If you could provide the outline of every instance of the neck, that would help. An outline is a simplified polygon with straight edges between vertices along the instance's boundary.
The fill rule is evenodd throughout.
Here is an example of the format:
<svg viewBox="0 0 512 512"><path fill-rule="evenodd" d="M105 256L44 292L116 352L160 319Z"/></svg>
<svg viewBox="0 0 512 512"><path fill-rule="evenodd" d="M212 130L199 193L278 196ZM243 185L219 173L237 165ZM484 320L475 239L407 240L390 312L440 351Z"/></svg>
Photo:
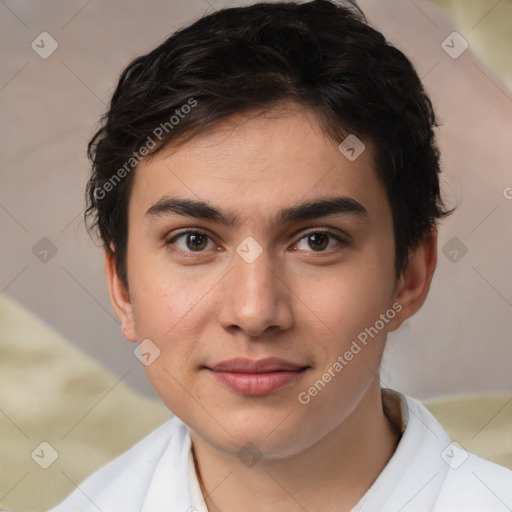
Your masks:
<svg viewBox="0 0 512 512"><path fill-rule="evenodd" d="M209 512L228 512L234 510L243 510L247 512L258 512L265 509L274 512L313 510L348 512L353 508L377 478L395 451L398 440L398 436L383 413L380 388L369 390L355 409L345 420L321 440L305 450L290 457L278 459L262 459L253 467L245 467L236 456L229 456L213 448L191 432L197 474Z"/></svg>

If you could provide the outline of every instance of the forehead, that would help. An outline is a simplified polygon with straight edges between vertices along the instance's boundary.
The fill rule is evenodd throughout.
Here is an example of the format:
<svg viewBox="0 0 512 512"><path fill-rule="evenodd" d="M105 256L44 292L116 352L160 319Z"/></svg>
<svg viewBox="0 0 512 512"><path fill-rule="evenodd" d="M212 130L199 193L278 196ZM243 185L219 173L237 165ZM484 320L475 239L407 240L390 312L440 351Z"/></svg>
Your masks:
<svg viewBox="0 0 512 512"><path fill-rule="evenodd" d="M202 201L232 213L238 224L264 222L270 224L282 208L324 197L341 196L353 199L364 205L372 217L389 213L387 197L375 170L372 145L365 140L363 152L354 159L347 158L347 154L339 150L338 143L326 137L317 118L311 111L296 109L263 116L250 114L234 116L178 147L165 148L151 159L140 163L135 173L130 203L130 216L143 218L149 209L165 197L179 197Z"/></svg>

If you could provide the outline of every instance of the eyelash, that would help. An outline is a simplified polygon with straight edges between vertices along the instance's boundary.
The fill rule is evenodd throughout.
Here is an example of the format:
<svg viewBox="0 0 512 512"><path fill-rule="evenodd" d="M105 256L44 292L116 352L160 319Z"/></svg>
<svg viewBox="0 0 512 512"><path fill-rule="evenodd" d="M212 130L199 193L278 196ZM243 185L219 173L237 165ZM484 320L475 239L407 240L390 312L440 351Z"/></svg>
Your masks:
<svg viewBox="0 0 512 512"><path fill-rule="evenodd" d="M317 229L305 233L296 243L299 242L308 236L314 234L326 234L338 241L340 246L344 247L348 245L348 241L335 232L329 229ZM199 229L189 228L178 233L168 240L165 241L165 246L170 247L180 238L189 234L199 234L211 240L213 239L209 234ZM179 253L184 254L188 257L199 256L206 251L185 251L173 248L172 250ZM320 251L306 251L309 252L321 254L323 253L328 254L340 250L335 248L327 251L324 250Z"/></svg>

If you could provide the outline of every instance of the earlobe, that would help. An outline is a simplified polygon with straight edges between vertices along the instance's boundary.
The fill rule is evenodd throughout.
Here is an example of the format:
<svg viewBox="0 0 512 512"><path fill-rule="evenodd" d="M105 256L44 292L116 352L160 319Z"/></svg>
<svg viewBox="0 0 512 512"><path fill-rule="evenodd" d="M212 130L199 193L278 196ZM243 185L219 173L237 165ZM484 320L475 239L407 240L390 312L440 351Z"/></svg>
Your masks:
<svg viewBox="0 0 512 512"><path fill-rule="evenodd" d="M132 306L130 298L126 287L120 278L117 271L116 264L115 254L105 250L105 269L111 304L117 317L121 323L121 331L126 340L133 342L137 340Z"/></svg>
<svg viewBox="0 0 512 512"><path fill-rule="evenodd" d="M423 239L415 250L410 253L408 263L406 268L403 272L398 281L394 298L394 302L401 304L401 310L390 323L390 332L398 329L403 322L415 314L421 307L425 301L429 290L437 262L437 230L432 227L427 236Z"/></svg>

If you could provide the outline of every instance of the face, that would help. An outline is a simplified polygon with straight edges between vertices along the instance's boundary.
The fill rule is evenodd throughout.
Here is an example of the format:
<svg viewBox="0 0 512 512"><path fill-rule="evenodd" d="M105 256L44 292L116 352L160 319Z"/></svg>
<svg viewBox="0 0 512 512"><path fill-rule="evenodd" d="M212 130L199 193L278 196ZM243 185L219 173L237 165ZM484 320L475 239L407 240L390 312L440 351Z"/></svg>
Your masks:
<svg viewBox="0 0 512 512"><path fill-rule="evenodd" d="M343 424L369 393L378 389L377 374L387 332L404 320L396 303L405 281L396 281L394 269L395 250L391 211L386 194L375 172L371 144L352 162L323 134L315 117L309 111L296 111L274 117L236 117L179 148L163 152L137 167L128 211L129 227L127 254L128 298L107 257L107 266L112 300L127 339L146 343L148 364L145 368L152 385L169 409L183 420L204 442L226 453L236 453L250 441L268 458L277 458L301 452Z"/></svg>

